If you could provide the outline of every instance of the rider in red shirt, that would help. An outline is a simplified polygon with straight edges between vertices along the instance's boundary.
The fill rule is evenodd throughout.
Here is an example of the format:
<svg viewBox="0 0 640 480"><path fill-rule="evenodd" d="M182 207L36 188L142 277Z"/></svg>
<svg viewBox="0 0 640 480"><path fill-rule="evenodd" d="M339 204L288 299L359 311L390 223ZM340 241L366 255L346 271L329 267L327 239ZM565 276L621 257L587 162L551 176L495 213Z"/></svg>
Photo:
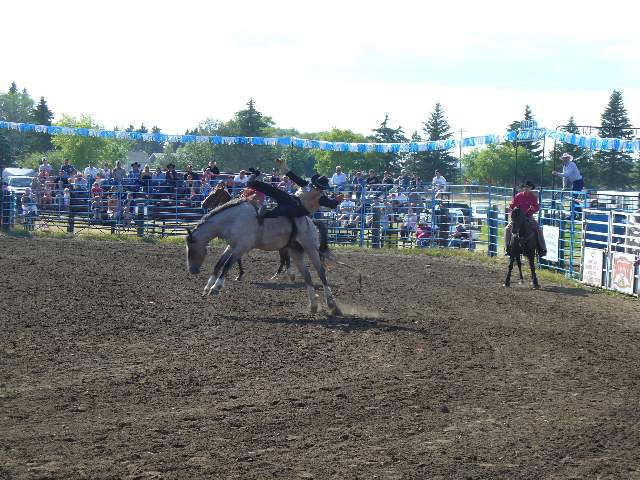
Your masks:
<svg viewBox="0 0 640 480"><path fill-rule="evenodd" d="M527 181L521 185L522 191L515 195L510 205L509 212L516 207L520 207L520 209L527 217L532 226L537 233L538 245L538 250L541 257L545 256L547 252L543 232L539 226L533 215L539 211L539 203L536 194L531 191L535 189L535 185L530 181ZM512 225L510 222L505 229L504 234L505 247L508 255L512 231Z"/></svg>

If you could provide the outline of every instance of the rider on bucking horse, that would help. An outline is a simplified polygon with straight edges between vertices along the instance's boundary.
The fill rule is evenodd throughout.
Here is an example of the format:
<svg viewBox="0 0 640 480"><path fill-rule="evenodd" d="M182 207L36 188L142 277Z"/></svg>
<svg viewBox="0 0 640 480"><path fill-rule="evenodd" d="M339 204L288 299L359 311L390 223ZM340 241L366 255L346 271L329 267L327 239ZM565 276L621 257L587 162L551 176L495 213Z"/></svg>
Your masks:
<svg viewBox="0 0 640 480"><path fill-rule="evenodd" d="M543 232L533 215L539 211L539 204L537 195L531 191L535 189L535 185L530 181L527 181L521 185L522 191L516 194L511 202L509 211L513 210L515 207L519 207L526 217L533 229L537 233L538 251L540 256L543 257L547 254L546 245ZM508 256L512 234L512 223L510 222L505 229L504 234L505 247Z"/></svg>
<svg viewBox="0 0 640 480"><path fill-rule="evenodd" d="M325 190L329 188L329 180L324 176L314 175L309 182L297 176L294 172L288 171L285 175L302 188L311 184L312 187L309 191L305 191L300 197L289 194L267 183L256 180L258 172L254 172L250 177L247 187L261 193L269 196L277 202L277 206L273 209L266 211L261 210L259 217L260 221L266 218L274 218L282 216L291 218L308 216L318 211L321 206L333 209L337 208L340 203L343 199L343 195L339 195L332 199L326 195ZM278 159L276 162L282 171L285 168L282 160Z"/></svg>

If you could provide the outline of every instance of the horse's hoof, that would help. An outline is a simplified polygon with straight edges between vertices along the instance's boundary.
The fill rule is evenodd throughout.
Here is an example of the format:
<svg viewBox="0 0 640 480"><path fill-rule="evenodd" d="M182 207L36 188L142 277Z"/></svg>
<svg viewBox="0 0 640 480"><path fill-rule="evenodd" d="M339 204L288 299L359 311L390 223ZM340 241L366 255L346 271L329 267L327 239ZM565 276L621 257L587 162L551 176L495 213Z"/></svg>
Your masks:
<svg viewBox="0 0 640 480"><path fill-rule="evenodd" d="M318 310L318 306L316 305L311 305L309 309L311 314L316 314Z"/></svg>
<svg viewBox="0 0 640 480"><path fill-rule="evenodd" d="M330 308L330 311L331 315L338 316L342 316L342 312L340 308L337 306Z"/></svg>
<svg viewBox="0 0 640 480"><path fill-rule="evenodd" d="M510 286L510 284L508 283L503 283L503 287L509 288Z"/></svg>
<svg viewBox="0 0 640 480"><path fill-rule="evenodd" d="M535 290L540 289L540 285L538 284L533 284L532 286L532 290L533 289Z"/></svg>
<svg viewBox="0 0 640 480"><path fill-rule="evenodd" d="M213 288L209 291L210 295L218 295L220 292L220 290Z"/></svg>
<svg viewBox="0 0 640 480"><path fill-rule="evenodd" d="M276 280L278 277L278 273L274 274L270 279L271 280Z"/></svg>
<svg viewBox="0 0 640 480"><path fill-rule="evenodd" d="M236 281L240 281L242 279L242 275L240 275L236 277L235 280Z"/></svg>
<svg viewBox="0 0 640 480"><path fill-rule="evenodd" d="M523 285L524 282L521 280L517 283L520 285Z"/></svg>

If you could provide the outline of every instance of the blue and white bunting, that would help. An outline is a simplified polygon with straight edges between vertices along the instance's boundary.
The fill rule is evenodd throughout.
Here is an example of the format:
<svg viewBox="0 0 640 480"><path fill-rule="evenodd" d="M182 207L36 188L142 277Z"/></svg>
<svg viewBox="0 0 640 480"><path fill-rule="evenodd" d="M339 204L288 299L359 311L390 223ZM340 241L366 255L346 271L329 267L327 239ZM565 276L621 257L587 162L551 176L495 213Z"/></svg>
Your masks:
<svg viewBox="0 0 640 480"><path fill-rule="evenodd" d="M538 141L544 138L550 138L556 141L577 146L581 148L599 151L612 151L628 153L640 153L640 139L603 138L562 131L537 128L509 131L502 135L493 134L468 138L406 143L359 143L337 142L289 137L267 137L176 135L168 135L160 133L147 133L90 129L86 128L38 125L0 120L0 129L16 131L23 133L35 132L48 134L128 140L136 140L177 143L210 143L214 145L240 145L294 147L298 148L361 154L370 153L412 153L449 150L461 147L468 148L501 143L505 141Z"/></svg>

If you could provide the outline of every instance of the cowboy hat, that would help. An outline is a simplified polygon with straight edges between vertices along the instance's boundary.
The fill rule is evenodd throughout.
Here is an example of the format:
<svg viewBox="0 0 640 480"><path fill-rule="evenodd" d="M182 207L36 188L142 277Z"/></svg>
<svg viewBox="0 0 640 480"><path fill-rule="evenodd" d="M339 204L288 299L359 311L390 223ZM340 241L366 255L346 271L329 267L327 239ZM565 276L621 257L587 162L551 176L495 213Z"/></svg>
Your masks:
<svg viewBox="0 0 640 480"><path fill-rule="evenodd" d="M571 154L567 153L564 153L561 157L561 158L563 161L566 160L572 161L574 158Z"/></svg>
<svg viewBox="0 0 640 480"><path fill-rule="evenodd" d="M318 174L316 174L311 177L311 183L313 187L319 189L324 190L329 188L329 182L326 176L322 176Z"/></svg>
<svg viewBox="0 0 640 480"><path fill-rule="evenodd" d="M262 173L259 170L253 167L249 168L246 172L252 175L258 176Z"/></svg>
<svg viewBox="0 0 640 480"><path fill-rule="evenodd" d="M166 168L168 169L169 168L175 168L175 165L172 163L168 163L170 164L167 164Z"/></svg>
<svg viewBox="0 0 640 480"><path fill-rule="evenodd" d="M137 166L140 167L140 165L137 161L133 163L132 162L131 167Z"/></svg>
<svg viewBox="0 0 640 480"><path fill-rule="evenodd" d="M524 182L520 185L521 188L528 187L533 190L535 190L535 184L532 182L528 180Z"/></svg>

